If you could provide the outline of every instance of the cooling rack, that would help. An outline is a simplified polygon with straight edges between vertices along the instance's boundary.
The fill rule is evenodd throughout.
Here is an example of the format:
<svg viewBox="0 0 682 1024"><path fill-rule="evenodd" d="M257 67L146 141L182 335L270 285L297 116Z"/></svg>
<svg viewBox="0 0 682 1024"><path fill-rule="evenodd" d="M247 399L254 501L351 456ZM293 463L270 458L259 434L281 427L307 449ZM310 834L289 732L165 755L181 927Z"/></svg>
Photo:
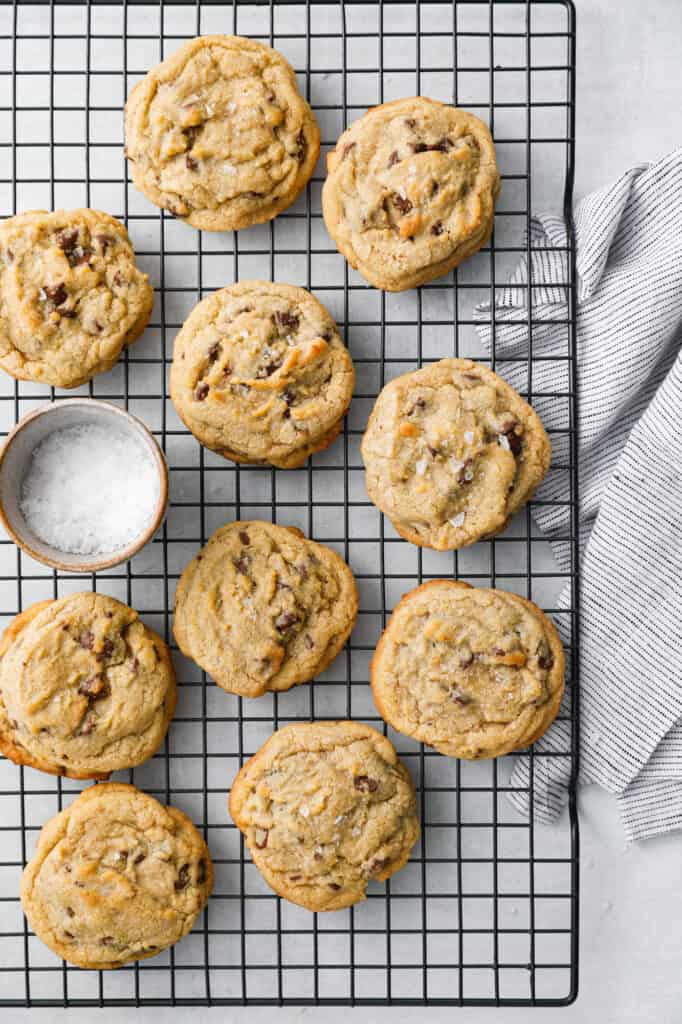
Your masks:
<svg viewBox="0 0 682 1024"><path fill-rule="evenodd" d="M366 902L343 912L315 915L276 898L257 873L227 812L227 790L241 763L280 725L295 719L350 717L383 727L370 698L367 664L388 614L403 592L427 578L449 576L527 594L562 622L575 669L577 600L574 260L571 236L565 250L569 302L561 364L565 388L544 392L532 341L539 328L529 303L530 353L514 360L498 350L494 301L513 266L526 253L531 210L550 209L570 215L574 151L574 11L562 0L376 3L139 3L38 4L25 0L0 7L0 212L89 205L109 211L127 224L141 263L156 287L152 323L115 369L76 391L122 404L149 424L164 447L170 468L171 498L166 524L154 541L125 566L98 575L76 576L47 570L4 540L0 544L0 625L34 601L92 587L130 603L170 642L173 590L184 565L217 526L238 516L293 524L333 547L352 565L362 597L358 624L345 651L315 683L248 702L222 692L174 648L179 684L178 710L163 751L142 767L116 776L184 809L204 832L216 864L216 891L192 934L167 953L114 972L86 972L64 965L28 931L18 900L19 876L45 820L71 801L83 786L0 761L0 996L1 1005L304 1004L562 1004L576 997L578 955L578 837L574 789L567 820L550 829L532 823L534 771L542 755L564 758L575 776L578 722L571 720L567 749L526 753L531 814L523 816L509 804L510 759L469 763L445 758L388 730L417 785L424 835L408 866L386 884L371 883ZM494 133L504 185L490 245L451 275L415 291L391 295L372 290L338 255L322 224L320 201L323 162L298 203L270 224L233 234L201 234L153 207L130 184L122 151L122 107L135 81L189 37L214 32L238 33L266 41L287 55L319 120L324 152L368 105L418 93L460 104L487 120ZM560 573L527 508L503 535L453 554L427 551L401 541L366 498L358 442L374 397L386 379L452 354L482 359L503 373L511 363L524 379L520 390L539 407L562 407L566 427L554 432L554 478L566 481L570 571ZM313 290L340 324L359 373L356 393L342 437L298 471L234 466L201 448L182 426L168 399L167 378L174 336L193 304L216 287L255 276L293 282ZM33 405L71 395L1 377L0 428L4 434ZM483 348L475 327L475 306L490 300L492 353ZM570 601L559 609L556 596L569 584ZM541 284L541 267L533 263L531 285Z"/></svg>

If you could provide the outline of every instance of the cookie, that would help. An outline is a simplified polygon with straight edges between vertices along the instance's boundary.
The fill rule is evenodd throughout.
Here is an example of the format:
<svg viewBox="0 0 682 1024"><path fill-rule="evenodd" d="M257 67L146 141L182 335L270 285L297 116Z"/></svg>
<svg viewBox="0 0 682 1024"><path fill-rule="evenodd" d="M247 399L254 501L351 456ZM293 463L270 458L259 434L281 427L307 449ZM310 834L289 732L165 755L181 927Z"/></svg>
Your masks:
<svg viewBox="0 0 682 1024"><path fill-rule="evenodd" d="M176 588L174 634L181 651L208 672L222 689L247 697L256 697L268 691L282 691L319 675L342 650L357 617L358 597L354 577L346 564L333 550L305 538L300 530L259 521L233 522L217 530L184 571Z"/></svg>
<svg viewBox="0 0 682 1024"><path fill-rule="evenodd" d="M394 610L371 662L371 683L376 706L385 721L395 729L449 756L469 759L492 758L529 746L544 733L559 712L564 686L564 654L560 638L553 624L536 605L514 593L473 587L450 579L427 582L404 596Z"/></svg>
<svg viewBox="0 0 682 1024"><path fill-rule="evenodd" d="M130 163L133 182L149 200L197 228L210 231L235 230L268 221L293 203L312 175L319 153L320 133L312 111L298 91L294 70L281 54L260 42L236 36L214 35L192 39L147 74L131 92L125 109L126 155Z"/></svg>
<svg viewBox="0 0 682 1024"><path fill-rule="evenodd" d="M98 210L82 209L71 211L30 211L0 222L0 367L18 380L29 380L63 388L75 388L114 366L123 348L139 337L150 317L153 304L153 290L146 275L137 269L134 252L126 228L114 218Z"/></svg>
<svg viewBox="0 0 682 1024"><path fill-rule="evenodd" d="M390 519L400 535L416 544L442 550L457 549L502 530L510 517L528 501L550 465L551 445L539 417L511 386L485 366L463 359L446 359L394 379L382 389L371 413L361 445L369 497Z"/></svg>
<svg viewBox="0 0 682 1024"><path fill-rule="evenodd" d="M321 196L325 223L339 250L373 287L391 292L417 287L447 273L486 244L492 232L494 209L500 186L493 142L488 128L472 113L423 97L398 100L372 108L341 135L334 150L327 155L328 172Z"/></svg>
<svg viewBox="0 0 682 1024"><path fill-rule="evenodd" d="M32 930L52 951L70 963L87 969L111 969L155 955L187 935L207 901L213 885L213 868L207 845L188 817L176 808L166 806L129 784L107 783L88 788L42 828L34 854L24 871L21 883L21 903Z"/></svg>
<svg viewBox="0 0 682 1024"><path fill-rule="evenodd" d="M340 910L364 899L369 880L384 881L405 865L420 834L414 787L391 742L371 727L352 721L293 723L278 730L242 768L233 783L229 802L230 814L244 836L256 867L277 894L312 911Z"/></svg>
<svg viewBox="0 0 682 1024"><path fill-rule="evenodd" d="M327 447L336 438L352 396L355 378L352 361L328 312L309 292L295 286L256 281L238 283L214 293L195 306L176 339L170 377L170 394L179 416L201 443L236 462L267 463L283 468L299 467L312 453Z"/></svg>
<svg viewBox="0 0 682 1024"><path fill-rule="evenodd" d="M141 622L136 612L109 596L92 593L77 593L66 597L34 604L11 621L0 642L0 752L18 764L77 779L106 779L111 772L139 765L153 755L163 741L176 706L175 676L168 648L161 638Z"/></svg>

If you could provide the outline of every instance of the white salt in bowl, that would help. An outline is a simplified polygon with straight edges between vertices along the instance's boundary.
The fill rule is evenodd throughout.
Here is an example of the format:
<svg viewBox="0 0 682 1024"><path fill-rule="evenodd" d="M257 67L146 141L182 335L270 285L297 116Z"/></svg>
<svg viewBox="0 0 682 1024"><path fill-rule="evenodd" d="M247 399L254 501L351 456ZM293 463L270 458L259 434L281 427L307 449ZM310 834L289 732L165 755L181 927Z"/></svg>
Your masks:
<svg viewBox="0 0 682 1024"><path fill-rule="evenodd" d="M122 409L107 402L91 398L70 398L36 408L23 417L8 436L0 455L0 518L12 540L33 559L57 569L73 572L94 572L110 568L131 558L150 540L162 522L166 510L168 494L168 472L163 452L150 431L142 422ZM131 454L141 454L150 473L154 486L150 489L149 510L136 536L111 550L107 550L107 538L103 537L96 551L86 553L64 550L55 543L42 540L29 523L22 507L22 486L32 465L35 449L55 433L70 428L83 428L72 433L87 437L89 426L95 429L89 433L100 437L107 430L120 446L120 439L129 437ZM131 457L129 485L134 488L138 468ZM97 465L107 466L105 460ZM68 515L68 507L62 511Z"/></svg>

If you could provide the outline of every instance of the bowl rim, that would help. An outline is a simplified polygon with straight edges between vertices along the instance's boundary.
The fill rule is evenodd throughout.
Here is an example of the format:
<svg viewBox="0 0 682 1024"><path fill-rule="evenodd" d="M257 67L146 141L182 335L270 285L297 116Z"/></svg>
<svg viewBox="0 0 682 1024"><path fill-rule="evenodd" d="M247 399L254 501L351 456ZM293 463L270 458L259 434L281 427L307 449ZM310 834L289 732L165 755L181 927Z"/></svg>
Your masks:
<svg viewBox="0 0 682 1024"><path fill-rule="evenodd" d="M5 458L15 440L28 424L36 419L47 415L64 406L81 406L103 410L107 414L113 412L128 422L129 426L145 439L154 458L159 480L159 493L157 503L149 526L133 541L126 548L104 558L96 560L86 560L69 564L37 552L25 538L19 536L9 521L0 495L0 521L15 544L33 559L52 568L69 573L93 573L112 568L130 559L148 543L162 522L167 508L169 483L167 463L162 448L150 429L141 419L111 402L93 397L84 396L52 400L30 410L19 420L8 434L0 450L0 474L2 474Z"/></svg>

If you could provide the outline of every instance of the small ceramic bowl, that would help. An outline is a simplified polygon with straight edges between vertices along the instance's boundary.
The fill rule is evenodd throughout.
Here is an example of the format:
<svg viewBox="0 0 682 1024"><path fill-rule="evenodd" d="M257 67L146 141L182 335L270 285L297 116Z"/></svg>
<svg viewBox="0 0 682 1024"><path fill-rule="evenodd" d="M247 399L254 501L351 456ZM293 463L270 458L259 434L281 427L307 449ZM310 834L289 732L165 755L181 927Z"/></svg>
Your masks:
<svg viewBox="0 0 682 1024"><path fill-rule="evenodd" d="M162 522L166 510L168 494L168 472L163 452L150 431L140 420L113 404L93 398L73 398L58 401L34 409L21 419L8 436L0 455L0 518L12 540L35 560L57 569L78 573L99 571L113 567L133 557L151 538ZM148 526L134 541L123 548L92 556L66 552L43 542L29 527L20 509L21 486L36 446L53 432L88 422L103 425L110 423L112 430L133 434L147 447L158 471L159 483L158 500Z"/></svg>

